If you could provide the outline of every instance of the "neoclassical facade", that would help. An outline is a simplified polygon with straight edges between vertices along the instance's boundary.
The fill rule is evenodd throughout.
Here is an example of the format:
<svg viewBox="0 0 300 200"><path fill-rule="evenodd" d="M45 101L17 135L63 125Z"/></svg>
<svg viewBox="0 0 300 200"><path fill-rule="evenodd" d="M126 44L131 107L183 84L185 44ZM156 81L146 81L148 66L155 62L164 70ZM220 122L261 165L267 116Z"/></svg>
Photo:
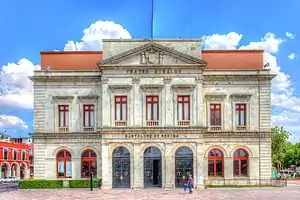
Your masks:
<svg viewBox="0 0 300 200"><path fill-rule="evenodd" d="M34 178L39 179L87 179L91 176L101 178L104 188L136 188L157 187L170 188L182 186L189 174L193 175L196 188L201 188L208 182L223 180L228 184L247 182L255 183L259 180L268 180L271 176L271 140L270 100L271 80L276 76L263 66L263 50L200 50L201 40L191 39L111 40L103 40L103 51L83 52L41 52L41 71L35 71L31 79L34 83L34 152Z"/></svg>

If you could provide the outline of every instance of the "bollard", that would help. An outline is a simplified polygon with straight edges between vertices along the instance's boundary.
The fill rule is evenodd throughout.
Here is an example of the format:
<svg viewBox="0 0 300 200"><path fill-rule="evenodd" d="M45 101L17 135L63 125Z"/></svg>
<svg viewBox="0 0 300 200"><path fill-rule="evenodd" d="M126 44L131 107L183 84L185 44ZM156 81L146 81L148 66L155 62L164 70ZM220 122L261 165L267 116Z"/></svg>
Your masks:
<svg viewBox="0 0 300 200"><path fill-rule="evenodd" d="M8 194L10 191L10 184L8 182L7 189Z"/></svg>

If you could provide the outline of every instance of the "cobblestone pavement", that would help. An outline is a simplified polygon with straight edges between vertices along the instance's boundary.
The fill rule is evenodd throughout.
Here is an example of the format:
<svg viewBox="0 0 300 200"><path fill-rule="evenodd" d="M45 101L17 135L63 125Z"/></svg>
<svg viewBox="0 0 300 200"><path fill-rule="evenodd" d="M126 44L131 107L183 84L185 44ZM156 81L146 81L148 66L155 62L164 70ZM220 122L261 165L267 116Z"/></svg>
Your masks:
<svg viewBox="0 0 300 200"><path fill-rule="evenodd" d="M98 190L90 191L87 189L77 189L45 190L25 190L13 191L9 193L0 193L0 200L72 200L119 200L165 200L169 199L174 200L188 199L197 200L203 199L208 200L218 200L216 199L229 200L270 200L268 199L277 200L287 199L290 200L299 200L300 192L300 183L293 183L284 188L251 188L241 189L243 188L235 189L218 189L196 190L194 194L186 194L180 189L174 189L167 191L163 189L158 189L124 190L120 189L108 190Z"/></svg>

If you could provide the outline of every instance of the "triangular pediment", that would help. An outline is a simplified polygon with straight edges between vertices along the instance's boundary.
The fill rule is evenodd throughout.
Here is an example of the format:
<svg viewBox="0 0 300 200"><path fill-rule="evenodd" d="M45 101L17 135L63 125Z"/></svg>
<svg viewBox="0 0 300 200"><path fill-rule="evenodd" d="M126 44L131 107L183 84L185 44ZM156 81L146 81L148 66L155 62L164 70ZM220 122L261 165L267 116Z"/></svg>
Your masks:
<svg viewBox="0 0 300 200"><path fill-rule="evenodd" d="M118 66L139 65L180 65L178 64L187 65L195 65L206 66L206 62L201 59L173 49L168 47L154 42L150 42L116 55L110 57L100 61L97 63L99 67L102 66ZM199 51L200 54L200 48Z"/></svg>

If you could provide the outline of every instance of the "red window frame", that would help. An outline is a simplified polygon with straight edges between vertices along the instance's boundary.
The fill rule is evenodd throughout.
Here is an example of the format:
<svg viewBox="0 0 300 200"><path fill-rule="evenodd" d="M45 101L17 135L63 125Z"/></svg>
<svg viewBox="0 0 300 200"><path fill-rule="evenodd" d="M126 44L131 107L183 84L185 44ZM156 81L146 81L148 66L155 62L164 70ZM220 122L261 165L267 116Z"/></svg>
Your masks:
<svg viewBox="0 0 300 200"><path fill-rule="evenodd" d="M69 105L60 105L58 106L59 112L59 127L69 127L69 122L67 122L67 115L69 115ZM61 124L61 113L63 113L63 124ZM69 116L68 119L69 121Z"/></svg>
<svg viewBox="0 0 300 200"><path fill-rule="evenodd" d="M149 121L153 121L154 119L155 112L154 107L154 105L157 105L157 111L156 116L157 114L157 120L159 120L159 97L157 96L146 96L146 120ZM152 119L148 119L148 105L151 105L151 116L150 118Z"/></svg>
<svg viewBox="0 0 300 200"><path fill-rule="evenodd" d="M234 176L242 176L241 170L242 168L241 161L246 161L247 176L248 174L248 153L245 149L239 148L240 149L236 149L233 156L233 172ZM235 168L234 167L234 161L239 161L238 164L238 175L236 175L235 171L234 173ZM240 155L242 150L245 154L245 156ZM236 153L237 151L237 156L235 155Z"/></svg>
<svg viewBox="0 0 300 200"><path fill-rule="evenodd" d="M187 120L186 121L190 120L190 95L178 95L177 98L177 109L180 103L181 105L182 103L182 108L180 112L180 110L176 111L178 112L177 118L179 121L183 121ZM187 103L188 105L188 119L185 119L185 114L184 116L185 110L185 106L183 106ZM182 114L182 119L179 119L179 112L183 113ZM188 100L185 100L185 98L188 98ZM179 99L182 98L182 100Z"/></svg>
<svg viewBox="0 0 300 200"><path fill-rule="evenodd" d="M208 161L215 161L214 162L214 175L212 176L216 177L217 175L217 166L216 161L221 161L222 163L222 178L224 175L224 156L223 152L219 149L218 148L214 148L210 150L208 154ZM221 156L217 156L216 153L216 151L219 151L221 154ZM210 156L210 152L212 152L213 150L213 155L215 156ZM209 162L208 163L209 166Z"/></svg>
<svg viewBox="0 0 300 200"><path fill-rule="evenodd" d="M13 160L18 160L18 151L17 150L13 150Z"/></svg>
<svg viewBox="0 0 300 200"><path fill-rule="evenodd" d="M88 149L84 151L81 155L81 177L84 178L90 177L91 169L92 171L92 162L95 162L96 164L96 172L97 170L97 158L96 153L92 150L90 149ZM83 171L84 173L84 162L88 162L88 176L84 176ZM88 153L88 157L83 157L85 153ZM95 155L93 158L92 153L94 153Z"/></svg>
<svg viewBox="0 0 300 200"><path fill-rule="evenodd" d="M22 159L23 161L26 160L26 152L24 151L22 151Z"/></svg>
<svg viewBox="0 0 300 200"><path fill-rule="evenodd" d="M3 159L8 160L9 158L9 150L4 148L3 151ZM6 156L5 157L5 155L6 155Z"/></svg>
<svg viewBox="0 0 300 200"><path fill-rule="evenodd" d="M222 124L221 121L222 117L221 119L222 115L221 114L221 104L210 104L210 112L211 110L210 115L213 111L213 116L210 116L211 117L210 122L211 124L212 119L211 121L212 117L213 117L214 123L210 125L215 126L220 126ZM219 116L220 124L217 124L217 111L219 111Z"/></svg>
<svg viewBox="0 0 300 200"><path fill-rule="evenodd" d="M57 178L71 178L71 176L66 176L66 164L67 162L71 162L72 161L72 157L71 153L67 150L63 149L65 150L61 150L57 153L56 158L56 163L57 161L56 168ZM64 162L64 176L59 176L58 171L58 163L60 162ZM63 152L63 157L58 157L61 152ZM67 154L68 152L70 156L68 158Z"/></svg>
<svg viewBox="0 0 300 200"><path fill-rule="evenodd" d="M115 121L118 121L119 121L119 120L117 120L117 105L120 105L120 122L121 121L127 121L128 113L128 103L127 105L128 101L127 96L115 96ZM125 103L126 107L126 119L123 119L123 111L122 107ZM118 101L117 103L117 99L120 99L119 103ZM122 99L126 98L125 99L125 100Z"/></svg>
<svg viewBox="0 0 300 200"><path fill-rule="evenodd" d="M86 127L92 127L95 125L91 123L93 121L94 124L94 120L93 120L91 115L93 112L93 116L95 116L95 108L93 104L84 104L83 107L83 126ZM86 117L88 120L87 124L88 123L87 125L86 123Z"/></svg>
<svg viewBox="0 0 300 200"><path fill-rule="evenodd" d="M235 105L236 115L238 111L238 124L235 125L242 126L246 126L247 122L246 115L247 110L246 109L246 104L237 104ZM244 111L244 124L241 124L241 119L242 115L241 112Z"/></svg>

